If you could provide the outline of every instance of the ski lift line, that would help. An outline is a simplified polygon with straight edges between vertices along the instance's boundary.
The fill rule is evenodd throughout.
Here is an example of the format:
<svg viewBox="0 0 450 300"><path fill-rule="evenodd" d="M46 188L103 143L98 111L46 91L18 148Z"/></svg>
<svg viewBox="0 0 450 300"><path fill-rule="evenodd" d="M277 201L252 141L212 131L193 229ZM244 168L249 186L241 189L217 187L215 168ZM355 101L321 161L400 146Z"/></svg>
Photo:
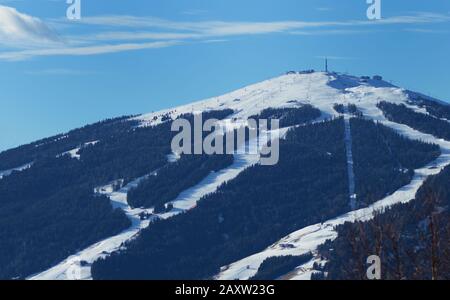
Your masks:
<svg viewBox="0 0 450 300"><path fill-rule="evenodd" d="M307 94L306 98L308 102L309 102L311 98L310 96L311 82L311 78L312 77L308 76L307 92Z"/></svg>
<svg viewBox="0 0 450 300"><path fill-rule="evenodd" d="M353 159L352 148L352 139L351 130L350 117L347 105L344 105L344 129L345 137L344 142L345 142L347 162L347 169L349 189L349 201L352 211L356 209L357 205L357 202L355 190L355 178L353 165L354 165ZM345 102L345 95L343 95L344 104Z"/></svg>

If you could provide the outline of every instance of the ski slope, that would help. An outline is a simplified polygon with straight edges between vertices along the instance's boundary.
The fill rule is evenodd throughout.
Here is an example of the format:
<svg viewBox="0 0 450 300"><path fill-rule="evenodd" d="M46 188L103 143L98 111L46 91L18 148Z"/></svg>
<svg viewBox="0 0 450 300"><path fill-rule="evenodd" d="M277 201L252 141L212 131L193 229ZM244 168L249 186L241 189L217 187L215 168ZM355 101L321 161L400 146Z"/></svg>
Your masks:
<svg viewBox="0 0 450 300"><path fill-rule="evenodd" d="M242 88L224 95L177 107L139 116L132 119L141 121L141 126L148 126L160 124L164 116L169 115L174 119L183 114L214 110L233 109L236 113L231 117L244 120L251 116L258 114L263 110L267 108L296 107L302 104L310 104L321 110L324 118L336 117L340 115L333 109L334 103L367 104L375 105L382 100L398 103L403 103L407 105L408 93L412 93L381 80L371 80L362 83L358 77L333 73L316 72L309 74L294 74L284 75ZM347 98L345 94L349 90L360 88L364 93L359 96L376 95L370 99L354 97Z"/></svg>
<svg viewBox="0 0 450 300"><path fill-rule="evenodd" d="M232 117L244 120L251 116L258 114L264 109L268 108L287 107L296 107L300 104L305 104L312 101L308 101L309 95L320 95L320 99L315 100L314 104L317 108L321 109L325 116L335 115L334 109L327 104L336 101L339 91L326 85L330 78L324 73L312 73L314 74L292 75L285 75L264 81L232 92L222 96L212 98L186 105L136 117L135 119L140 120L143 126L155 125L162 122L162 117L166 114L170 114L173 119L183 114L188 113L213 110L232 109L236 112ZM311 85L307 84L311 81Z"/></svg>

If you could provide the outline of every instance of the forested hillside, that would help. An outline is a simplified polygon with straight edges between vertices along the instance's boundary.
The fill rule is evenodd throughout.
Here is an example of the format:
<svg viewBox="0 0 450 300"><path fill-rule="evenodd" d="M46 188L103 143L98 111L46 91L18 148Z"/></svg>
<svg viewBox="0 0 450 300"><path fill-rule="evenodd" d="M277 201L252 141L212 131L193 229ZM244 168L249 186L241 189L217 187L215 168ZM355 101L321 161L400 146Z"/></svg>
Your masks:
<svg viewBox="0 0 450 300"><path fill-rule="evenodd" d="M131 121L129 115L117 118L107 120L73 130L67 133L58 135L40 140L35 142L2 152L0 154L0 170L5 170L17 167L34 161L41 158L52 157L78 147L84 143L88 142L101 140L119 134L127 132L140 123L137 121Z"/></svg>
<svg viewBox="0 0 450 300"><path fill-rule="evenodd" d="M450 279L450 216L449 212L450 202L450 167L448 167L438 175L430 177L420 189L413 201L407 204L396 205L384 213L376 216L374 220L368 222L348 223L338 228L338 239L322 246L320 253L328 262L324 271L328 273L327 279L350 279L365 280L367 267L366 260L369 255L378 255L381 259L382 264L381 269L382 279L386 280L415 279Z"/></svg>
<svg viewBox="0 0 450 300"><path fill-rule="evenodd" d="M297 267L306 263L312 259L313 255L310 253L304 255L298 256L283 256L271 257L265 260L261 265L258 270L257 274L249 280L276 280L280 277L288 273Z"/></svg>
<svg viewBox="0 0 450 300"><path fill-rule="evenodd" d="M269 126L270 124L270 120L276 119L280 121L280 128L292 126L309 122L320 117L322 112L318 109L309 104L298 107L294 108L270 108L264 109L259 115L250 116L250 119L258 120L262 119L269 120Z"/></svg>
<svg viewBox="0 0 450 300"><path fill-rule="evenodd" d="M412 98L411 104L416 104L420 107L425 108L428 113L433 116L440 119L442 118L448 120L450 120L450 104L442 102L434 101L424 96L416 94L412 94L411 93L410 98Z"/></svg>
<svg viewBox="0 0 450 300"><path fill-rule="evenodd" d="M426 115L422 113L415 112L403 104L395 104L387 102L382 102L377 105L384 113L387 119L391 120L391 121L407 125L413 128L422 132L431 134L437 137L445 139L450 141L450 124L448 121L435 118L431 116Z"/></svg>
<svg viewBox="0 0 450 300"><path fill-rule="evenodd" d="M434 160L441 154L439 146L409 139L400 135L393 130L370 120L366 120L361 118L353 118L350 120L353 139L352 143L356 186L356 191L360 207L364 207L387 196L410 182L414 174L414 170L424 166Z"/></svg>
<svg viewBox="0 0 450 300"><path fill-rule="evenodd" d="M24 278L34 273L50 267L77 251L102 239L119 233L130 225L129 221L121 210L113 210L108 198L94 195L94 189L115 180L124 179L125 183L147 174L168 164L167 155L171 153L170 142L175 133L170 131L171 123L170 119L156 126L146 127L137 127L138 121L119 119L102 122L72 131L63 135L4 152L0 156L1 167L10 167L18 163L33 161L33 167L0 179L0 254L4 254L0 259L0 278ZM233 112L226 110L206 113L212 116L223 117ZM63 153L72 149L80 147L77 158ZM83 147L79 146L91 141L97 142ZM193 120L192 114L184 116ZM39 252L39 259L35 258Z"/></svg>

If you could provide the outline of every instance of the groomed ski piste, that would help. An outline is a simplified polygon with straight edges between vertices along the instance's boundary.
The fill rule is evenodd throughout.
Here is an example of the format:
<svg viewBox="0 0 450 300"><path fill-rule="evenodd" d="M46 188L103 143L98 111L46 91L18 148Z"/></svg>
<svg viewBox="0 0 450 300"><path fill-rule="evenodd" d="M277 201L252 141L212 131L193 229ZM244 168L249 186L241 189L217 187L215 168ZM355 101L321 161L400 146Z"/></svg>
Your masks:
<svg viewBox="0 0 450 300"><path fill-rule="evenodd" d="M337 237L335 226L348 222L371 219L376 211L381 211L397 203L405 203L413 199L417 191L428 176L437 174L446 166L450 164L450 142L417 131L407 126L388 121L376 105L381 101L403 104L417 112L426 113L425 109L410 105L408 101L413 93L381 80L371 80L362 83L358 77L331 73L317 72L310 74L289 74L264 81L235 91L228 94L183 106L137 117L143 127L160 124L168 114L173 120L182 114L212 110L233 109L235 113L230 117L234 120L245 120L267 108L296 107L303 104L310 104L322 111L321 120L341 116L334 109L334 104L355 104L365 117L378 121L411 139L416 139L440 145L442 154L436 161L421 169L415 170L415 175L411 183L385 198L366 208L350 211L344 215L320 224L312 225L292 233L265 250L223 267L215 279L245 280L255 275L262 262L267 258L275 256L300 255L310 252L315 254L318 246ZM139 184L142 178L135 180L114 193L112 184L95 190L110 197L114 207L121 207L132 222L132 226L120 234L101 241L69 257L62 262L46 271L28 278L42 280L91 279L90 266L95 260L121 248L124 243L134 238L156 218L167 219L187 210L194 208L201 197L216 190L221 184L234 178L250 166L258 163L260 156L236 153L233 165L216 173L212 173L197 185L183 192L171 202L175 208L167 214L153 215L153 210L133 209L127 204L127 192L133 187ZM282 278L297 280L310 279L314 262L320 262L317 257L313 260L297 268ZM141 220L140 215L148 212L152 217L147 220ZM281 137L286 133L287 129L283 129L274 134ZM177 161L176 155L170 155L167 159L171 162ZM153 172L146 176L154 176Z"/></svg>

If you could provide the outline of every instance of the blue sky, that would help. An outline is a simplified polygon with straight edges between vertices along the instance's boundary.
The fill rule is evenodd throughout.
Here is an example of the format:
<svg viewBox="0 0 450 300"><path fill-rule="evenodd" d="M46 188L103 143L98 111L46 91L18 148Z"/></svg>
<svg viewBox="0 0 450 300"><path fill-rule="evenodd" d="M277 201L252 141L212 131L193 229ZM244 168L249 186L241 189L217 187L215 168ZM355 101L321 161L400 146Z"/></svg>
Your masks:
<svg viewBox="0 0 450 300"><path fill-rule="evenodd" d="M81 21L69 21L66 17L66 0L0 0L0 151L15 146L106 118L129 114L145 113L221 94L248 84L279 75L289 69L323 69L323 57L328 55L333 70L360 75L381 74L398 85L450 101L449 77L450 59L450 0L382 0L382 21L371 21L366 18L367 0L109 0L81 0Z"/></svg>

